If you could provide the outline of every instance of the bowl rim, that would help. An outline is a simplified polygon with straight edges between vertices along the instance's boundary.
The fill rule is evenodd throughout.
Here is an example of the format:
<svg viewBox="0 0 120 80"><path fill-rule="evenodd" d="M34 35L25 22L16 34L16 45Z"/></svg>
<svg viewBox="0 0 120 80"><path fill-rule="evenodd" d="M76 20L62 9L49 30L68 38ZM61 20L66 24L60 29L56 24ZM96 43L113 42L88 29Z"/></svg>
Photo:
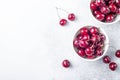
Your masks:
<svg viewBox="0 0 120 80"><path fill-rule="evenodd" d="M94 59L86 59L78 55L74 46L73 44L73 47L75 52L82 60L86 61L90 61L90 62L99 60L100 59L104 56L105 56L108 50L109 46L109 40L108 36L104 30L100 27L95 26L97 25L92 26L94 25L87 25L82 27L87 27L89 28L91 27L95 27L99 28L100 32L105 35L106 38L104 44L106 44L104 47L104 51L102 55ZM78 29L73 38L73 42L74 40L78 34L80 29L82 28L81 26L81 28Z"/></svg>
<svg viewBox="0 0 120 80"><path fill-rule="evenodd" d="M90 6L91 2L96 0L90 0L89 7L90 14L91 14L93 18L94 16L94 20L104 25L109 25L114 24L120 21L120 15L117 15L114 21L112 22L104 22L97 20L93 14L91 9Z"/></svg>

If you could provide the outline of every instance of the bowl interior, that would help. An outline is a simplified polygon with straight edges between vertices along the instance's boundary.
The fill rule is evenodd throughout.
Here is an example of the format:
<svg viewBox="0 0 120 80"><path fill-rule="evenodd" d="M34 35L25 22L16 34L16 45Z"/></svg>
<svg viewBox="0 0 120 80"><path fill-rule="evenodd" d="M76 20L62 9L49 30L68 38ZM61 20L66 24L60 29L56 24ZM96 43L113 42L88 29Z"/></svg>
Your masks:
<svg viewBox="0 0 120 80"><path fill-rule="evenodd" d="M108 25L113 24L119 21L120 21L120 15L117 15L114 21L112 22L104 22L97 20L93 14L90 8L90 4L89 6L89 8L90 10L89 10L91 14L97 22L98 22L104 25ZM93 1L96 1L94 0L90 0L90 3Z"/></svg>
<svg viewBox="0 0 120 80"><path fill-rule="evenodd" d="M93 59L90 59L84 58L80 56L80 58L86 61L95 61L103 57L106 53L108 49L109 45L109 40L107 35L105 31L101 28L99 28L100 32L105 35L106 38L104 43L105 45L103 49L104 50L103 55L100 56ZM79 33L80 28L76 33L73 40L74 40ZM77 49L73 46L76 53L77 55ZM89 28L93 26L88 25L90 26L84 26Z"/></svg>

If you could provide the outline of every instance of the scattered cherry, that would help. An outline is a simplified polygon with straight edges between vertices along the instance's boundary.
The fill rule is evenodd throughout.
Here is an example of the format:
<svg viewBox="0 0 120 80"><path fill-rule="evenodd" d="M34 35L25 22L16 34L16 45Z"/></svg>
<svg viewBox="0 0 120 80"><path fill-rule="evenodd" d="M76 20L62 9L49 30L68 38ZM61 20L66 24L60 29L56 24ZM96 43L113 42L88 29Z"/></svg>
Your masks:
<svg viewBox="0 0 120 80"><path fill-rule="evenodd" d="M61 19L59 23L62 27L63 26L67 24L67 20L65 19Z"/></svg>
<svg viewBox="0 0 120 80"><path fill-rule="evenodd" d="M115 62L111 62L109 65L109 69L113 71L115 71L117 67L117 64Z"/></svg>
<svg viewBox="0 0 120 80"><path fill-rule="evenodd" d="M62 63L63 67L67 68L70 67L70 63L69 60L64 60Z"/></svg>
<svg viewBox="0 0 120 80"><path fill-rule="evenodd" d="M104 56L103 58L103 62L107 64L111 62L111 58L108 56Z"/></svg>
<svg viewBox="0 0 120 80"><path fill-rule="evenodd" d="M116 57L120 58L120 50L117 50L115 54Z"/></svg>
<svg viewBox="0 0 120 80"><path fill-rule="evenodd" d="M68 16L68 20L73 21L75 20L75 15L72 13L71 12Z"/></svg>

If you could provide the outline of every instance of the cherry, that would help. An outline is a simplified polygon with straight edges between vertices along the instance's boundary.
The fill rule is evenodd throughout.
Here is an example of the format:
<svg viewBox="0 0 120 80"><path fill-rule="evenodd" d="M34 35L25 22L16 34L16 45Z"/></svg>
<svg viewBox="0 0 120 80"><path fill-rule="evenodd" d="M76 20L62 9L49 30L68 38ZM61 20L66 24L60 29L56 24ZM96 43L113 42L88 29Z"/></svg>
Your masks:
<svg viewBox="0 0 120 80"><path fill-rule="evenodd" d="M65 19L61 19L59 23L62 27L63 26L67 24L67 20Z"/></svg>
<svg viewBox="0 0 120 80"><path fill-rule="evenodd" d="M90 55L92 56L87 56L88 59L93 59L97 57L94 55Z"/></svg>
<svg viewBox="0 0 120 80"><path fill-rule="evenodd" d="M77 53L78 53L79 56L84 57L85 55L85 51L83 49L79 49Z"/></svg>
<svg viewBox="0 0 120 80"><path fill-rule="evenodd" d="M96 43L96 46L99 48L103 48L104 46L104 41L100 41Z"/></svg>
<svg viewBox="0 0 120 80"><path fill-rule="evenodd" d="M89 41L90 39L90 35L89 34L85 34L84 36L83 34L82 40L86 40Z"/></svg>
<svg viewBox="0 0 120 80"><path fill-rule="evenodd" d="M110 4L112 4L116 1L114 0L110 0L109 3Z"/></svg>
<svg viewBox="0 0 120 80"><path fill-rule="evenodd" d="M116 57L120 58L120 50L117 50L115 54Z"/></svg>
<svg viewBox="0 0 120 80"><path fill-rule="evenodd" d="M117 8L115 4L110 4L109 7L111 12L116 12L117 10Z"/></svg>
<svg viewBox="0 0 120 80"><path fill-rule="evenodd" d="M96 10L97 8L97 7L94 1L90 3L90 6L91 10Z"/></svg>
<svg viewBox="0 0 120 80"><path fill-rule="evenodd" d="M116 5L120 7L120 0L116 0Z"/></svg>
<svg viewBox="0 0 120 80"><path fill-rule="evenodd" d="M99 41L100 41L100 39L99 35L92 35L91 40L94 44L95 43Z"/></svg>
<svg viewBox="0 0 120 80"><path fill-rule="evenodd" d="M75 15L72 13L71 12L68 16L68 20L73 21L75 20Z"/></svg>
<svg viewBox="0 0 120 80"><path fill-rule="evenodd" d="M106 56L103 57L103 62L107 64L111 62L111 58L110 57L106 55Z"/></svg>
<svg viewBox="0 0 120 80"><path fill-rule="evenodd" d="M115 62L111 62L109 65L109 69L113 71L115 71L117 67L117 64Z"/></svg>
<svg viewBox="0 0 120 80"><path fill-rule="evenodd" d="M106 22L110 22L114 21L114 15L110 14L106 16Z"/></svg>
<svg viewBox="0 0 120 80"><path fill-rule="evenodd" d="M99 19L97 20L102 21L105 17L105 15L101 13L97 13L99 14L96 14L96 19Z"/></svg>
<svg viewBox="0 0 120 80"><path fill-rule="evenodd" d="M73 42L74 47L78 48L79 46L79 40L77 39L76 38Z"/></svg>
<svg viewBox="0 0 120 80"><path fill-rule="evenodd" d="M97 27L91 27L90 30L90 34L95 34L99 33L99 31Z"/></svg>
<svg viewBox="0 0 120 80"><path fill-rule="evenodd" d="M103 49L102 48L98 48L96 52L97 57L98 56L101 56L103 53Z"/></svg>
<svg viewBox="0 0 120 80"><path fill-rule="evenodd" d="M79 34L77 37L80 41L81 40L83 39L83 36Z"/></svg>
<svg viewBox="0 0 120 80"><path fill-rule="evenodd" d="M88 41L81 40L79 41L79 45L81 48L85 48L89 45Z"/></svg>
<svg viewBox="0 0 120 80"><path fill-rule="evenodd" d="M96 15L101 12L99 11L95 10L97 11L93 11L95 16Z"/></svg>
<svg viewBox="0 0 120 80"><path fill-rule="evenodd" d="M96 0L96 4L97 6L101 6L105 5L105 4L104 0Z"/></svg>
<svg viewBox="0 0 120 80"><path fill-rule="evenodd" d="M69 59L68 61L67 59L62 62L63 67L67 68L71 66L70 65Z"/></svg>
<svg viewBox="0 0 120 80"><path fill-rule="evenodd" d="M110 9L106 6L102 6L100 9L101 13L106 14L110 12Z"/></svg>
<svg viewBox="0 0 120 80"><path fill-rule="evenodd" d="M120 15L120 8L118 8L116 13L119 15Z"/></svg>
<svg viewBox="0 0 120 80"><path fill-rule="evenodd" d="M85 50L85 54L88 56L92 56L94 53L94 49L91 47L87 47Z"/></svg>
<svg viewBox="0 0 120 80"><path fill-rule="evenodd" d="M106 38L105 35L101 33L99 34L100 36L100 38L103 42Z"/></svg>
<svg viewBox="0 0 120 80"><path fill-rule="evenodd" d="M88 34L89 31L87 27L84 27L80 29L80 34L83 35Z"/></svg>

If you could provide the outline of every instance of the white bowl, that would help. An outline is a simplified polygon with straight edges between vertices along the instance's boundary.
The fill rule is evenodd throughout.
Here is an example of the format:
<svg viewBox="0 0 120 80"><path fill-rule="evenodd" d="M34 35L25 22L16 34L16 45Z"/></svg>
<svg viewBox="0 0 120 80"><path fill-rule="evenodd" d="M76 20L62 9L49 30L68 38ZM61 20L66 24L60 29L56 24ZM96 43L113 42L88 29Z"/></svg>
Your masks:
<svg viewBox="0 0 120 80"><path fill-rule="evenodd" d="M92 12L90 8L90 4L92 1L96 1L94 0L88 0L90 1L89 4L89 10L91 14L89 15L92 15L96 21L104 25L108 25L113 24L119 21L120 21L120 15L117 15L114 21L112 22L103 22L96 19Z"/></svg>
<svg viewBox="0 0 120 80"><path fill-rule="evenodd" d="M104 34L106 38L104 43L105 45L103 49L104 49L104 51L102 55L93 59L90 59L84 58L78 55L75 47L73 46L74 49L77 55L82 59L86 61L96 61L103 57L107 52L107 51L109 47L109 39L105 31L100 27L99 28L100 32ZM73 41L79 33L80 28L75 34ZM88 25L84 27L90 27L88 28L92 27L92 25ZM96 25L95 27L97 27Z"/></svg>

